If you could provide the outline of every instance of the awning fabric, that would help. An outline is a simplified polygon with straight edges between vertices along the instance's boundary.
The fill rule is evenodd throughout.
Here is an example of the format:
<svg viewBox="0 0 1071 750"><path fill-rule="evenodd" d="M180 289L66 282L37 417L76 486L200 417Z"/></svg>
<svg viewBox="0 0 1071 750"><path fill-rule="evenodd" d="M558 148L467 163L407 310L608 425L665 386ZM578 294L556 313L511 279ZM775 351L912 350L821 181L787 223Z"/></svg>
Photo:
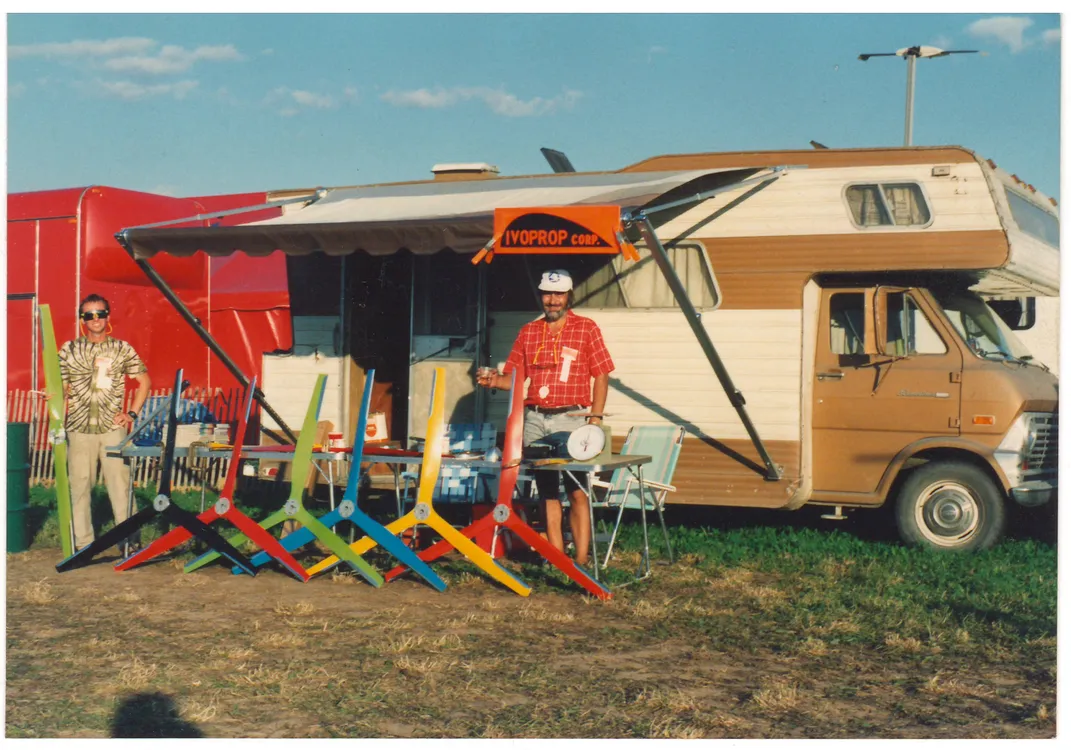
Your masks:
<svg viewBox="0 0 1071 750"><path fill-rule="evenodd" d="M372 255L386 255L405 249L424 256L448 248L460 253L475 253L491 239L494 208L574 205L579 204L616 204L627 210L647 205L664 194L710 175L732 172L749 173L755 169L707 170L624 173L573 173L531 177L418 183L331 189L317 201L274 218L236 226L127 229L124 234L137 259L145 259L161 252L184 257L201 250L214 257L240 251L257 256L280 250L292 256L320 252L335 256L362 251Z"/></svg>

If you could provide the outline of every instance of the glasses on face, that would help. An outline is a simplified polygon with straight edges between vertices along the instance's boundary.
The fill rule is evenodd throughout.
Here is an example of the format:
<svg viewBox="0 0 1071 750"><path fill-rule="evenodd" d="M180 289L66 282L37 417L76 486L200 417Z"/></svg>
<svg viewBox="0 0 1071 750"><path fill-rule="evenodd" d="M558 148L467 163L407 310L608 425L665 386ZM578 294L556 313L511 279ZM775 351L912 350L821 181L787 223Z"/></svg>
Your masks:
<svg viewBox="0 0 1071 750"><path fill-rule="evenodd" d="M99 319L105 319L109 317L109 313L106 309L102 311L87 311L81 313L81 319L86 322Z"/></svg>

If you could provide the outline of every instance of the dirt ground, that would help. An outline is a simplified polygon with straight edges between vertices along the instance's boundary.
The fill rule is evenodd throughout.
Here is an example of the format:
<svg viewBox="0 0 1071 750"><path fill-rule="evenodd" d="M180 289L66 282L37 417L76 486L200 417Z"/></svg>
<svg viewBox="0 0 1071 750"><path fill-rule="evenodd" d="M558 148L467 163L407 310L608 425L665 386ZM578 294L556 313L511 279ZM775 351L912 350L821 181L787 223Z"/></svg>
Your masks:
<svg viewBox="0 0 1071 750"><path fill-rule="evenodd" d="M595 601L548 572L527 599L515 595L459 563L443 595L414 579L402 578L378 590L348 575L316 578L305 584L270 569L252 579L216 566L184 575L178 562L168 561L117 574L108 558L82 569L57 575L58 550L43 549L7 556L7 737L205 736L210 737L736 737L1037 738L1054 736L1055 677L1018 662L1003 667L1000 655L973 665L945 655L850 646L771 649L758 621L752 643L728 649L712 634L673 626L672 596L659 581L699 587L700 581L689 569L659 569L654 583L625 588L610 602Z"/></svg>

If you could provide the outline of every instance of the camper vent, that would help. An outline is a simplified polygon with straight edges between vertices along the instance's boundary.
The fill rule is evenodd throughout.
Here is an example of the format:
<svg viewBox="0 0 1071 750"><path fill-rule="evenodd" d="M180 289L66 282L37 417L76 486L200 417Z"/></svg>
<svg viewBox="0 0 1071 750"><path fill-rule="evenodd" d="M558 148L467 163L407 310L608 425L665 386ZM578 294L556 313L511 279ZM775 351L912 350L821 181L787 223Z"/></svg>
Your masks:
<svg viewBox="0 0 1071 750"><path fill-rule="evenodd" d="M432 172L436 180L473 179L482 179L498 177L499 167L486 163L445 163L433 165Z"/></svg>

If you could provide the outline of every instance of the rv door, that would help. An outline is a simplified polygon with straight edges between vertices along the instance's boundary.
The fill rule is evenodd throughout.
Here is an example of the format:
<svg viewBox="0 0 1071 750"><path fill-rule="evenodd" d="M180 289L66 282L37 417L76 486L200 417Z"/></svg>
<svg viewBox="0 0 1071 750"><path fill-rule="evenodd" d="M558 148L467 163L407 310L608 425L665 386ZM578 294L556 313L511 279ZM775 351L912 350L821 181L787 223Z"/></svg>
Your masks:
<svg viewBox="0 0 1071 750"><path fill-rule="evenodd" d="M813 406L814 493L873 493L890 462L905 446L924 437L954 435L959 433L960 386L951 375L962 369L961 351L945 339L946 330L932 321L941 319L928 297L914 290L877 288L823 288L816 355ZM879 499L859 497L859 503L877 503Z"/></svg>

